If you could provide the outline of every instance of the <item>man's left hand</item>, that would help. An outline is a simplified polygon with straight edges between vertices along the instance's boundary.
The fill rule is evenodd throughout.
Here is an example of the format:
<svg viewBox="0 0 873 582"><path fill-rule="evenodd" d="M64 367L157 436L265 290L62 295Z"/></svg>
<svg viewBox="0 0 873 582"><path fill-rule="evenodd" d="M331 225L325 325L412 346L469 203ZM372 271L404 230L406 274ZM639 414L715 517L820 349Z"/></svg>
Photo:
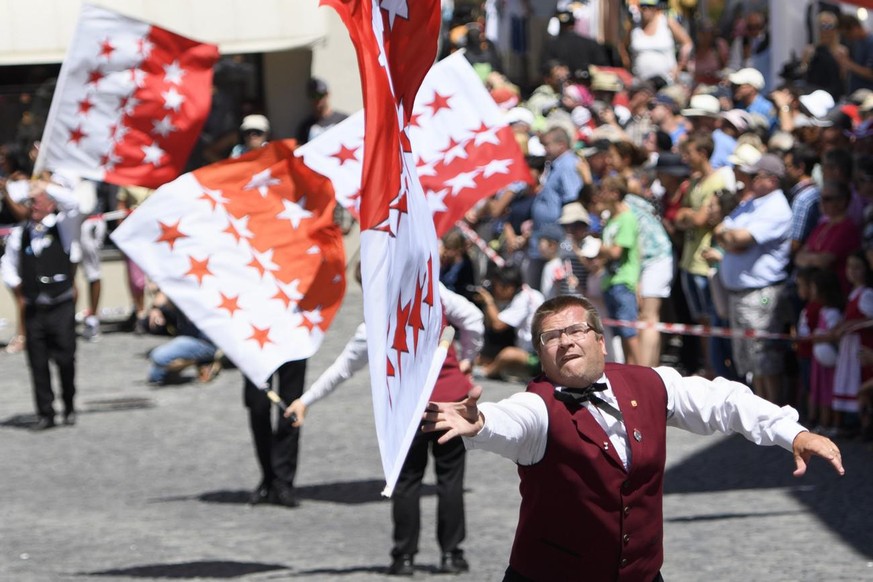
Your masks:
<svg viewBox="0 0 873 582"><path fill-rule="evenodd" d="M842 464L841 455L840 451L836 444L828 438L808 431L803 431L796 436L793 442L793 451L796 464L796 469L793 473L794 477L799 477L805 474L807 466L812 456L819 456L827 460L835 469L840 475L844 475L845 471Z"/></svg>

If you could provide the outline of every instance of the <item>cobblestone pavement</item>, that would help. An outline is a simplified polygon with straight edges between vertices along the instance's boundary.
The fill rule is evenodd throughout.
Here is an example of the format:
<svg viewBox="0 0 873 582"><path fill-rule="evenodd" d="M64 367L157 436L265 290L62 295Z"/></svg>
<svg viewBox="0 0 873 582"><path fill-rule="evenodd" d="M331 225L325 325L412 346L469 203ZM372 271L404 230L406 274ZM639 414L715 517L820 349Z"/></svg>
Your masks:
<svg viewBox="0 0 873 582"><path fill-rule="evenodd" d="M33 408L25 356L0 353L0 581L88 581L153 579L363 581L384 580L390 545L390 503L380 498L382 480L366 374L361 374L311 410L303 434L298 483L302 506L293 510L270 506L249 507L245 499L259 479L241 396L241 379L237 370L224 370L212 384L189 383L154 390L145 384L145 354L163 339L106 332L99 343L79 343L79 424L35 434L24 427ZM665 578L670 582L754 580L785 581L873 580L873 453L860 443L842 442L848 475L840 479L822 463L814 463L807 478L793 479L791 456L783 450L757 448L738 437L701 437L671 430L665 495L666 547ZM464 546L473 570L456 580L499 580L506 565L517 516L517 474L510 462L479 451L469 454L466 487L468 535ZM339 352L361 318L360 292L350 286L350 293L319 354L310 360L308 382L312 382ZM421 548L416 561L416 579L434 579L439 556L435 541L435 496L431 474L423 501ZM499 399L521 388L520 384L485 383L486 399Z"/></svg>

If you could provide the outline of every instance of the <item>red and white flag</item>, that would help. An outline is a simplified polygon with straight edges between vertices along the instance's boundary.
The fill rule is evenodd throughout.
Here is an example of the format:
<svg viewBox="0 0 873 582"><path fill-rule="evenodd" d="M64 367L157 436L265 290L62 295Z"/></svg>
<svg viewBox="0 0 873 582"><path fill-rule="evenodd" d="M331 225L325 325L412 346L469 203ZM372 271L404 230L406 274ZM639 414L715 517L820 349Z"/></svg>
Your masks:
<svg viewBox="0 0 873 582"><path fill-rule="evenodd" d="M494 101L465 57L458 52L433 65L418 93L409 123L409 131L418 174L432 212L438 236L443 236L477 201L494 194L516 181L531 182L532 178L523 154L503 113ZM364 131L363 114L358 112L297 150L296 155L304 156L306 164L332 179L339 203L357 215L359 208L361 163L363 159Z"/></svg>
<svg viewBox="0 0 873 582"><path fill-rule="evenodd" d="M214 164L186 174L157 190L110 235L122 251L135 261L184 312L256 385L262 384L283 362L307 358L316 352L341 303L345 289L345 256L341 232L332 220L336 201L330 181L306 167L293 153L294 140L273 142L241 157Z"/></svg>
<svg viewBox="0 0 873 582"><path fill-rule="evenodd" d="M363 88L365 136L360 201L361 247L365 321L367 325L368 351L376 426L386 483L385 495L391 494L443 360L435 358L442 320L438 289L438 250L433 221L417 176L407 130L415 94L435 58L440 24L440 0L321 0L334 8L344 21L356 50Z"/></svg>
<svg viewBox="0 0 873 582"><path fill-rule="evenodd" d="M180 176L210 110L212 90L212 68L219 55L217 46L191 40L150 24L124 16L106 8L83 3L79 20L61 70L50 109L35 170L68 170L87 177L121 185L134 185L156 188Z"/></svg>

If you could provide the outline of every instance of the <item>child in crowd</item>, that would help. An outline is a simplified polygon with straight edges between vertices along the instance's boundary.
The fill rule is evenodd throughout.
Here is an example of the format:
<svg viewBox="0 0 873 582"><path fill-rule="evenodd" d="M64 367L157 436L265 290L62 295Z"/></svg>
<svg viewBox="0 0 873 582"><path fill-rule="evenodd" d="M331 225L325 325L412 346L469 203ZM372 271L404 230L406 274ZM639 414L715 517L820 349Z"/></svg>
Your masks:
<svg viewBox="0 0 873 582"><path fill-rule="evenodd" d="M547 261L543 269L540 290L545 299L568 293L568 277L572 276L572 271L560 255L561 244L565 238L565 231L558 224L546 224L539 233L538 249L542 258Z"/></svg>
<svg viewBox="0 0 873 582"><path fill-rule="evenodd" d="M817 269L812 267L798 269L796 276L796 288L798 297L803 303L796 325L795 334L798 339L795 346L795 351L798 363L799 381L799 392L796 405L801 410L808 405L811 393L810 388L810 383L812 360L812 344L809 339L817 324L821 305L812 298L810 288L812 278ZM817 419L817 409L810 404L804 416L813 424Z"/></svg>
<svg viewBox="0 0 873 582"><path fill-rule="evenodd" d="M841 427L844 413L855 414L859 412L858 397L860 385L873 377L873 367L860 364L859 357L862 347L873 348L873 326L866 325L873 316L873 289L871 283L871 269L862 250L849 256L846 262L846 277L853 288L849 294L843 322L834 332L840 336L837 362L834 378L834 396L833 407L835 414L835 424Z"/></svg>
<svg viewBox="0 0 873 582"><path fill-rule="evenodd" d="M625 200L628 190L627 181L622 176L614 175L604 179L594 199L596 208L600 214L609 212L609 218L603 229L603 243L598 257L605 263L605 271L601 284L609 318L636 322L638 318L637 288L641 269L638 223ZM638 331L633 327L619 327L614 330L621 338L625 361L629 364L639 364L641 360L639 348Z"/></svg>
<svg viewBox="0 0 873 582"><path fill-rule="evenodd" d="M440 282L451 291L460 295L469 300L472 296L472 289L475 284L475 276L473 263L469 255L467 241L459 231L453 230L445 234L440 241Z"/></svg>
<svg viewBox="0 0 873 582"><path fill-rule="evenodd" d="M834 390L834 374L837 361L837 351L832 332L842 319L844 299L838 276L834 272L827 269L817 269L812 274L809 284L809 294L811 301L819 305L815 326L812 331L813 340L810 379L810 393L809 408L811 416L815 417L817 424L816 432L833 437L837 435L837 428L833 421L832 407Z"/></svg>

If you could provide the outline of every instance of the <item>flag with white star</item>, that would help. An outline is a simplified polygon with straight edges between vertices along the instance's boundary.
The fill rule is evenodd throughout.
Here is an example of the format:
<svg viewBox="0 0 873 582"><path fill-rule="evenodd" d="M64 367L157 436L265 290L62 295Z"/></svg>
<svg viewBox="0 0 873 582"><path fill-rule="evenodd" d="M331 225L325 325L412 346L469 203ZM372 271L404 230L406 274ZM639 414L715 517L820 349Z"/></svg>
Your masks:
<svg viewBox="0 0 873 582"><path fill-rule="evenodd" d="M358 159L362 162L360 188L361 251L365 316L375 420L386 483L385 494L390 496L443 361L436 356L442 317L438 288L438 260L436 230L416 172L408 131L415 96L436 55L440 21L440 0L321 0L338 11L346 26L357 54L364 95L365 156ZM353 163L354 152L338 150L337 163Z"/></svg>
<svg viewBox="0 0 873 582"><path fill-rule="evenodd" d="M212 68L219 56L217 46L195 41L102 7L83 3L75 32L61 69L43 135L35 170L66 170L91 178L121 185L134 185L156 188L179 176L207 118L211 106Z"/></svg>
<svg viewBox="0 0 873 582"><path fill-rule="evenodd" d="M273 142L236 159L227 160L186 174L158 189L119 226L110 237L256 385L261 385L283 362L307 358L316 352L341 303L345 289L345 256L341 232L332 220L336 199L329 180L309 169L293 154L294 140Z"/></svg>
<svg viewBox="0 0 873 582"><path fill-rule="evenodd" d="M531 182L532 178L523 154L503 113L496 104L465 57L459 51L435 64L427 75L416 97L408 128L417 171L436 225L437 236L442 236L471 208L481 199L495 194L514 182ZM358 112L299 148L294 154L304 157L309 166L330 178L334 185L339 203L357 216L359 211L361 175L364 147L364 127L363 114Z"/></svg>

